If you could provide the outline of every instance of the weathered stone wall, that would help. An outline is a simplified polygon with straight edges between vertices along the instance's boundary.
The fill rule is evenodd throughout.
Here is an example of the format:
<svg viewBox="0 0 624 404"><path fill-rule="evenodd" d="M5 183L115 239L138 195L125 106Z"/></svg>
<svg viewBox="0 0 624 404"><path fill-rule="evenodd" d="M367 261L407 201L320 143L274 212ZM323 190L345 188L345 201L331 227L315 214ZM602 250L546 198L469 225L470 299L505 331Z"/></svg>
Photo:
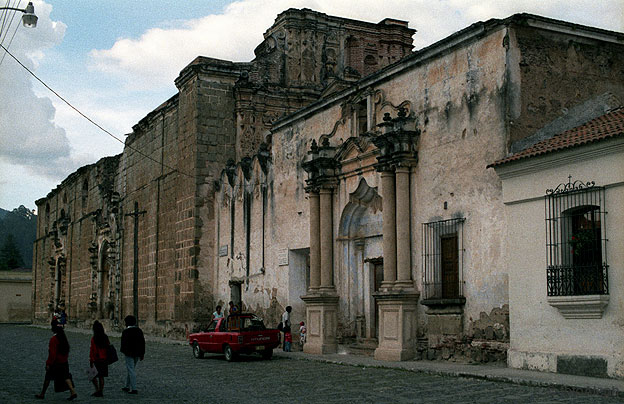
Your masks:
<svg viewBox="0 0 624 404"><path fill-rule="evenodd" d="M135 205L141 213L138 218L138 294L139 302L138 313L139 319L153 322L175 319L174 312L173 286L175 254L175 224L176 202L179 196L178 185L180 174L175 172L178 159L177 142L178 100L174 97L154 111L133 128L134 130L127 140L123 158L122 180L117 191L124 196L122 202L124 235L123 244L123 316L133 314L134 244L134 217Z"/></svg>
<svg viewBox="0 0 624 404"><path fill-rule="evenodd" d="M466 305L462 329L470 330L471 319L506 303L506 276L502 271L502 251L498 243L504 223L500 201L500 182L486 171L485 166L491 161L504 155L505 138L502 91L505 75L505 50L502 46L505 30L501 29L480 40L407 71L389 81L382 81L373 88L375 121L379 123L384 112L396 113L396 106L408 100L410 114L418 118L422 132L419 153L419 162L412 174L412 276L416 283L420 284L420 223L458 216L466 216L464 270ZM339 147L357 132L358 124L349 112L357 107L344 104L356 104L367 97L357 95L279 129L273 136L271 171L273 179L269 192L269 205L275 204L279 207L267 217L272 238L267 240L268 264L264 276L264 289L272 289L267 283L279 291L296 287L283 272L299 270L290 266L271 266L277 255L306 249L308 245L308 203L304 187L307 176L301 166L312 139L318 140L321 135L329 135L331 144ZM371 188L379 187L378 175L374 169L375 158L370 145L352 154L345 154L344 161L353 159L352 167L343 166L343 175L334 194L333 223L335 239L339 234L342 214L362 178ZM340 299L339 328L343 336L355 336L356 315L361 314L357 294L363 280L349 268L350 260L337 245L334 250L334 280ZM242 209L235 207L235 244L244 243ZM230 207L223 209L220 229L229 228ZM373 243L366 254L368 258L379 257L381 248ZM287 295L277 301L297 306ZM423 331L426 323L423 308L419 321ZM229 243L221 230L221 246ZM443 209L444 202L448 202L449 211ZM253 258L250 266L259 267ZM472 80L466 85L466 77Z"/></svg>
<svg viewBox="0 0 624 404"><path fill-rule="evenodd" d="M579 37L572 24L558 32L537 29L521 24L513 24L508 43L514 54L510 77L515 84L510 89L509 97L518 98L511 102L510 115L510 144L531 135L557 118L566 115L572 108L608 91L620 100L624 100L624 83L621 78L624 74L624 55L621 50L624 39L621 34L619 41L604 37L602 32L595 30L588 35ZM565 126L559 132L569 129Z"/></svg>
<svg viewBox="0 0 624 404"><path fill-rule="evenodd" d="M109 301L117 299L117 293L113 286L103 291L98 289L98 235L109 235L116 232L108 226L104 226L103 218L109 214L116 200L113 189L118 167L119 156L101 159L98 163L84 167L71 175L45 198L37 201L38 210L42 213L42 219L38 225L34 256L36 263L33 270L33 308L35 321L48 321L57 304L65 308L70 320L92 319ZM115 268L110 268L106 275L107 282L116 276ZM60 268L60 282L56 282L56 268ZM98 301L98 295L106 295Z"/></svg>
<svg viewBox="0 0 624 404"><path fill-rule="evenodd" d="M215 268L215 301L225 307L228 301L237 297L231 295L231 281L240 284L242 309L251 311L263 317L268 325L275 325L285 306L286 297L288 292L287 275L276 261L278 252L273 240L276 236L273 218L278 208L275 203L275 195L272 176L270 174L268 155L257 156L236 166L230 166L222 173L219 190L214 204L218 212L218 221L216 232L221 253Z"/></svg>

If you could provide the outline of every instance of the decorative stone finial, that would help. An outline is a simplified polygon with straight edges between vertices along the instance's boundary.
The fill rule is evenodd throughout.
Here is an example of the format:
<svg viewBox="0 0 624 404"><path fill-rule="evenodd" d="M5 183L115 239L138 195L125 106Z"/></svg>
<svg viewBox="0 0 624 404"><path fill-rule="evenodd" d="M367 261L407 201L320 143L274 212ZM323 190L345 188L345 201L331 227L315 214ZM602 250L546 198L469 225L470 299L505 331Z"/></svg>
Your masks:
<svg viewBox="0 0 624 404"><path fill-rule="evenodd" d="M389 112L385 112L383 117L383 121L388 122L392 120L392 119Z"/></svg>
<svg viewBox="0 0 624 404"><path fill-rule="evenodd" d="M326 136L322 141L322 147L325 148L329 147L330 145L329 140Z"/></svg>
<svg viewBox="0 0 624 404"><path fill-rule="evenodd" d="M313 139L310 147L310 151L313 153L318 153L318 147L317 143L315 139Z"/></svg>
<svg viewBox="0 0 624 404"><path fill-rule="evenodd" d="M405 118L407 116L407 112L406 108L402 107L398 109L398 117L401 118Z"/></svg>

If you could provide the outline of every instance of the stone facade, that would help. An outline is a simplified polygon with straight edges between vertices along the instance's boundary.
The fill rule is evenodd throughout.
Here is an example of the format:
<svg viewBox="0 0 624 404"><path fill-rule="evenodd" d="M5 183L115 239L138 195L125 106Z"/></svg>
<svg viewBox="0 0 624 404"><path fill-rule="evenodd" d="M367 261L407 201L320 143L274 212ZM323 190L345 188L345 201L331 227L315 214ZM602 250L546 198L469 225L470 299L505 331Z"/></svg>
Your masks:
<svg viewBox="0 0 624 404"><path fill-rule="evenodd" d="M621 55L621 35L521 14L508 19L477 24L345 89L339 96L325 99L273 123L271 154L229 166L222 172L217 206L220 259L215 278L216 297L228 301L232 285L242 285L242 302L275 322L279 320L276 306L293 305L293 317L308 321L308 352L323 353L335 350L339 344L374 349L375 357L398 360L410 357L489 361L506 359L510 333L508 277L504 239L507 223L499 177L485 166L509 154L519 143L533 141L534 136L552 136L564 125L556 120L610 87L621 98L623 89L616 65ZM455 287L445 288L442 281L442 240L451 236L457 252ZM538 102L548 99L545 122L536 118ZM608 62L591 63L595 53L607 55ZM546 48L557 62L540 54ZM572 64L564 55L580 62Z"/></svg>
<svg viewBox="0 0 624 404"><path fill-rule="evenodd" d="M206 320L213 311L217 240L214 235L215 221L215 183L227 162L245 159L270 145L269 127L275 119L345 87L358 78L390 64L411 52L413 31L403 21L385 20L376 24L338 18L307 10L290 9L280 14L256 50L256 59L247 63L236 63L199 56L183 70L175 82L179 92L141 120L127 137L123 153L78 170L37 203L40 212L45 212L37 230L33 308L37 321L47 320L55 306L65 306L71 320L89 322L96 318L110 320L112 326L127 314L135 313L147 329L157 333L183 335L185 327ZM365 64L358 58L359 54L375 58Z"/></svg>
<svg viewBox="0 0 624 404"><path fill-rule="evenodd" d="M35 294L35 316L42 320L55 303L70 305L70 318L89 320L104 315L116 320L136 309L146 328L161 333L178 332L206 320L215 305L234 301L274 326L287 305L292 306L294 322L308 322L307 352L335 352L340 345L367 350L380 359L401 360L417 357L485 361L505 359L509 341L509 282L504 239L508 226L500 178L486 166L539 137L549 137L561 130L559 118L609 89L615 97L624 97L622 75L623 35L529 15L477 23L421 51L411 52L412 31L405 22L387 19L375 24L337 18L307 10L290 10L280 14L248 64L199 57L183 70L175 81L180 92L143 119L128 137L124 154L79 170L38 203L40 211L51 212L39 225L37 259L41 291ZM86 210L60 201L66 193L69 201L86 200ZM139 227L136 254L134 247L135 216ZM75 235L66 242L62 228ZM133 274L136 255L139 273ZM105 177L109 188L98 185ZM62 268L58 283L53 277Z"/></svg>

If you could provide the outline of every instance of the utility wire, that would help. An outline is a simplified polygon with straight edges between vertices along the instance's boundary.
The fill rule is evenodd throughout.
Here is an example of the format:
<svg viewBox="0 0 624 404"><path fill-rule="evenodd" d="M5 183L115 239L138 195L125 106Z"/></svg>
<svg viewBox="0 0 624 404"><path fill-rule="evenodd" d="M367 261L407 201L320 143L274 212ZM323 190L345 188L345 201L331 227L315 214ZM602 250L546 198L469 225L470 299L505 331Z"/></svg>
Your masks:
<svg viewBox="0 0 624 404"><path fill-rule="evenodd" d="M14 19L17 12L16 10L12 10L4 9L3 12L3 17L2 26L0 29L0 45L4 45L7 36ZM20 26L19 22L18 22L9 42L6 48L9 49ZM7 26L5 31L5 24L9 11L12 11L11 19ZM16 3L12 5L15 8L20 8L22 0L16 0ZM0 61L0 66L1 66L6 55L4 52ZM6 7L11 7L11 0L7 0Z"/></svg>
<svg viewBox="0 0 624 404"><path fill-rule="evenodd" d="M163 161L159 161L144 153L138 149L124 143L124 141L100 125L75 107L58 93L49 86L32 71L14 56L4 45L0 44L0 47L23 68L29 73L46 88L67 105L92 124L108 135L124 145L131 150L154 162L160 164L169 169L191 178L202 177L189 174L167 165ZM164 123L164 116L163 118L163 125Z"/></svg>
<svg viewBox="0 0 624 404"><path fill-rule="evenodd" d="M18 23L8 44L6 48L4 49L8 49L11 45L16 34L20 26L20 24ZM0 66L1 66L8 51L4 53L3 53L2 57L0 60ZM1 43L4 41L0 41L0 45L4 45Z"/></svg>
<svg viewBox="0 0 624 404"><path fill-rule="evenodd" d="M5 31L5 25L7 24L7 20L9 17L9 13L13 12L12 13L12 16L16 15L14 10L10 10L11 6L11 0L7 0L6 5L4 10L2 10L2 23L0 27L0 44L3 44L6 33L7 32L9 27L10 27L10 22Z"/></svg>
<svg viewBox="0 0 624 404"><path fill-rule="evenodd" d="M12 24L14 19L17 12L16 10L10 10L7 8L19 8L21 0L17 0L12 6L11 4L11 0L7 0L6 5L7 9L3 10L2 17L2 25L0 29L0 44L4 44L4 42ZM11 20L6 24L8 17L9 13L11 13ZM5 23L6 25L6 31L5 28ZM19 28L19 23L18 26Z"/></svg>

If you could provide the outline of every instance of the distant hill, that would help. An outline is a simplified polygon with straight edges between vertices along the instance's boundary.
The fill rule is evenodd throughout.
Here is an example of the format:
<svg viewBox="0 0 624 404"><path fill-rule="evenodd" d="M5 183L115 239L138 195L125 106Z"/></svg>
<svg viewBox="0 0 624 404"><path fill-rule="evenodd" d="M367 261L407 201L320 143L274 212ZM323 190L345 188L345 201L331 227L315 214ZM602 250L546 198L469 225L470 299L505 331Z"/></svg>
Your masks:
<svg viewBox="0 0 624 404"><path fill-rule="evenodd" d="M37 215L32 211L22 205L12 211L8 211L0 208L0 247L4 245L9 234L13 235L16 244L26 268L32 268L33 246L36 236L36 227Z"/></svg>

